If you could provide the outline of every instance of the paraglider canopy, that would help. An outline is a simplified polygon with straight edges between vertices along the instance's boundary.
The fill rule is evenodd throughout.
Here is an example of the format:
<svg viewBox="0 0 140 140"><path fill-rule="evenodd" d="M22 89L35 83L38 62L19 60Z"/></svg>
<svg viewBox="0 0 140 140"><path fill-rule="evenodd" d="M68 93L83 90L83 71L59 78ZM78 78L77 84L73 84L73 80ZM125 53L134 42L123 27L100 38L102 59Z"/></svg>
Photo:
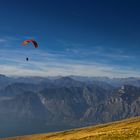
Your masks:
<svg viewBox="0 0 140 140"><path fill-rule="evenodd" d="M21 44L24 46L29 45L27 44L32 43L36 49L37 47L38 49L38 44L35 40L31 39L33 40L26 40Z"/></svg>

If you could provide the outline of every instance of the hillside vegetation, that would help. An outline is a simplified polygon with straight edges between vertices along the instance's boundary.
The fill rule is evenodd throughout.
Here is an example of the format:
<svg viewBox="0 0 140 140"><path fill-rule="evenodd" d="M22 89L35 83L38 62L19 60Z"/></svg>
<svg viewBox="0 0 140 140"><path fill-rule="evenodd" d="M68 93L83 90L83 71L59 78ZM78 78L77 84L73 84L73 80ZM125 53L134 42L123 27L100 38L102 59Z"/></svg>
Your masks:
<svg viewBox="0 0 140 140"><path fill-rule="evenodd" d="M106 124L87 127L79 129L75 129L67 131L59 132L55 133L41 134L27 136L10 138L0 140L140 140L140 117L136 117L134 118L128 119L111 123Z"/></svg>

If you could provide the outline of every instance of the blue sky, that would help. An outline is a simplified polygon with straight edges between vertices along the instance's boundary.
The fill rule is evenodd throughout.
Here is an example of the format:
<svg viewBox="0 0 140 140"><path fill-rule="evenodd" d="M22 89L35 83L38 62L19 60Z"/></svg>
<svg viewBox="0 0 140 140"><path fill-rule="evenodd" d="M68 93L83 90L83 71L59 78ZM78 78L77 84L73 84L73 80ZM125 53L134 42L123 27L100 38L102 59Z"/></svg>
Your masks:
<svg viewBox="0 0 140 140"><path fill-rule="evenodd" d="M135 0L82 0L16 0L1 0L0 7L0 73L8 75L16 75L20 76L25 75L47 76L66 75L99 76L120 77L139 77L140 73L140 2ZM31 44L27 47L24 47L20 44L26 39L35 39L39 44L39 48L35 50ZM29 62L25 61L26 57L29 57Z"/></svg>

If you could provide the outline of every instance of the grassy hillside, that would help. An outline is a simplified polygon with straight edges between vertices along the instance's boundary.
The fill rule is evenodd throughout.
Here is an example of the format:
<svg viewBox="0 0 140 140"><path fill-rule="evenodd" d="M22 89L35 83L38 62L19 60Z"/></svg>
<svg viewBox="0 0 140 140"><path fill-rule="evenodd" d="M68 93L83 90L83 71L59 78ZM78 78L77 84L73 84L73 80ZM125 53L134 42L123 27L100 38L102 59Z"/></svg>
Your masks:
<svg viewBox="0 0 140 140"><path fill-rule="evenodd" d="M136 117L136 118L129 119L112 123L105 124L103 125L99 125L91 127L86 127L84 128L71 130L62 132L45 134L40 134L27 136L3 139L6 140L140 140L140 117Z"/></svg>

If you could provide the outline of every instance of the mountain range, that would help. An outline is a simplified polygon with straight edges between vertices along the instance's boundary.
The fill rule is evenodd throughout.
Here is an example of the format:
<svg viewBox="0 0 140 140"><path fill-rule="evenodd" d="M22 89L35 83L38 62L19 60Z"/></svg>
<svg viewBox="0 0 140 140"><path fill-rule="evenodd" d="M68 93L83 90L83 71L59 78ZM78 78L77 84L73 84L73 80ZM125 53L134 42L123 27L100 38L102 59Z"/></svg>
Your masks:
<svg viewBox="0 0 140 140"><path fill-rule="evenodd" d="M96 124L106 123L123 119L136 116L140 116L140 78L128 77L130 78L119 78L97 77L84 77L80 76L54 77L8 77L4 75L0 75L0 137L7 137L20 135L24 135L36 133L40 133L63 130Z"/></svg>

